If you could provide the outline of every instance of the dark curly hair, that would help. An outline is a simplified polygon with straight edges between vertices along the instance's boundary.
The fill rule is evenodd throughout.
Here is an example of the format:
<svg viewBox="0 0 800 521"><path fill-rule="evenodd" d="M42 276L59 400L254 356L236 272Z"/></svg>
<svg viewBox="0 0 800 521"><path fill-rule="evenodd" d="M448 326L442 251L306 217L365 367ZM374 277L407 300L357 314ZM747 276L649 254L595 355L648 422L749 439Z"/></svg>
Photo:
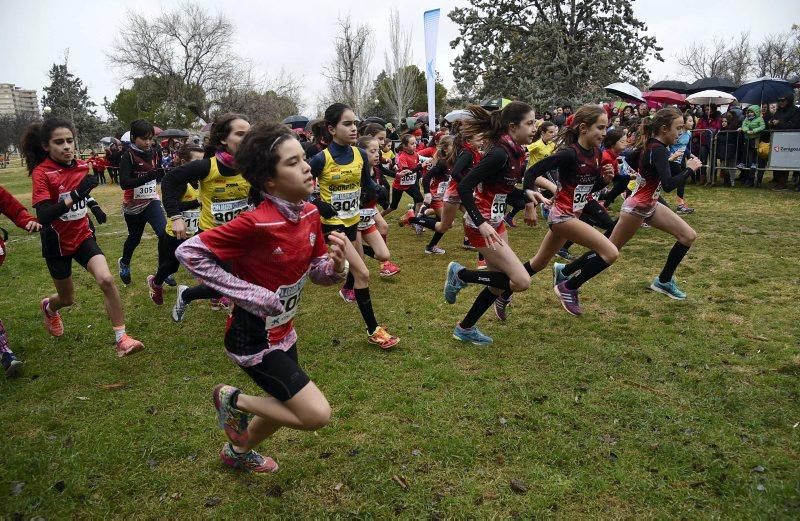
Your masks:
<svg viewBox="0 0 800 521"><path fill-rule="evenodd" d="M276 166L280 158L278 151L280 144L290 139L296 139L295 135L286 125L278 123L261 123L251 128L241 143L235 156L235 162L242 175L250 184L250 201L256 205L263 201L263 187L266 181L275 177L276 173Z"/></svg>

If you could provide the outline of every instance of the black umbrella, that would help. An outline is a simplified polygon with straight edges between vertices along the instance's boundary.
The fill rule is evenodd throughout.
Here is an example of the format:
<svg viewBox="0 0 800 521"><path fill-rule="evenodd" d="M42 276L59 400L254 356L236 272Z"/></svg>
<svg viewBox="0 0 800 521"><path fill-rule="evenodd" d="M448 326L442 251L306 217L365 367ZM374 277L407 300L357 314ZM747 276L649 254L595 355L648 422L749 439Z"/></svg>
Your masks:
<svg viewBox="0 0 800 521"><path fill-rule="evenodd" d="M732 81L726 78L716 77L709 77L700 79L689 85L687 93L691 94L706 90L716 90L729 93L732 93L737 87Z"/></svg>
<svg viewBox="0 0 800 521"><path fill-rule="evenodd" d="M309 122L309 120L307 117L299 115L293 115L284 119L281 123L289 125L293 129L304 129Z"/></svg>
<svg viewBox="0 0 800 521"><path fill-rule="evenodd" d="M657 90L667 90L681 94L685 94L688 92L689 86L687 82L676 80L663 80L653 84L648 89L652 91Z"/></svg>
<svg viewBox="0 0 800 521"><path fill-rule="evenodd" d="M371 116L364 119L363 123L375 123L384 126L386 125L386 121L383 119L379 117L375 116Z"/></svg>
<svg viewBox="0 0 800 521"><path fill-rule="evenodd" d="M177 129L168 129L156 135L161 138L185 138L190 136L189 132L183 130Z"/></svg>

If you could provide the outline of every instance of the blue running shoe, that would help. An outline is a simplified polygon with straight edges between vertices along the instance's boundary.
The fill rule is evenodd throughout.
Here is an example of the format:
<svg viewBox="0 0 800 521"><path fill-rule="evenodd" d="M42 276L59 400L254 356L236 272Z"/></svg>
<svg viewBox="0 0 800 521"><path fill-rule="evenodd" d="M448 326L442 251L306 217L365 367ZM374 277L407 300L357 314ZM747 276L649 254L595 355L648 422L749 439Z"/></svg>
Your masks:
<svg viewBox="0 0 800 521"><path fill-rule="evenodd" d="M447 274L444 289L444 297L447 303L454 304L458 293L464 287L468 284L460 280L457 274L464 266L454 261L449 263L447 270Z"/></svg>
<svg viewBox="0 0 800 521"><path fill-rule="evenodd" d="M22 362L18 360L12 352L8 351L2 353L0 360L3 369L7 378L12 378L18 376L22 368Z"/></svg>
<svg viewBox="0 0 800 521"><path fill-rule="evenodd" d="M553 286L556 286L569 279L569 277L563 274L562 271L566 266L564 263L555 262L552 267L553 271Z"/></svg>
<svg viewBox="0 0 800 521"><path fill-rule="evenodd" d="M164 283L171 287L175 287L177 286L177 282L174 277L173 275L169 275L164 279Z"/></svg>
<svg viewBox="0 0 800 521"><path fill-rule="evenodd" d="M469 342L475 345L488 345L493 343L492 338L484 334L476 327L466 329L457 324L454 329L453 333L453 337L458 340L465 342Z"/></svg>
<svg viewBox="0 0 800 521"><path fill-rule="evenodd" d="M686 294L678 288L677 284L673 276L670 281L666 283L662 283L657 276L650 285L651 290L664 294L675 300L686 300Z"/></svg>
<svg viewBox="0 0 800 521"><path fill-rule="evenodd" d="M121 256L118 260L118 268L119 276L122 281L125 285L129 285L131 282L131 274L130 265L126 264L122 262Z"/></svg>

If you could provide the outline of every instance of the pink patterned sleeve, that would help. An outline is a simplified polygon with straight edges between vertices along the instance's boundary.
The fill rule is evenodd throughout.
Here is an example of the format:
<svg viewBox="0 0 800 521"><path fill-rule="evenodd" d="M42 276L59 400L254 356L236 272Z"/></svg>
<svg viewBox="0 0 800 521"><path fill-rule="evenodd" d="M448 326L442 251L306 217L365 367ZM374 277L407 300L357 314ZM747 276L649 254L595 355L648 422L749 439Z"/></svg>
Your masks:
<svg viewBox="0 0 800 521"><path fill-rule="evenodd" d="M334 284L342 280L343 278L336 274L333 261L325 255L311 259L310 273L309 274L312 281L316 284L326 286Z"/></svg>
<svg viewBox="0 0 800 521"><path fill-rule="evenodd" d="M236 277L220 266L219 262L211 250L204 244L199 236L194 236L179 246L175 253L177 258L192 275L199 279L202 283L228 297L238 306L255 315L261 317L274 316L284 312L284 308L276 293L257 285L245 281Z"/></svg>

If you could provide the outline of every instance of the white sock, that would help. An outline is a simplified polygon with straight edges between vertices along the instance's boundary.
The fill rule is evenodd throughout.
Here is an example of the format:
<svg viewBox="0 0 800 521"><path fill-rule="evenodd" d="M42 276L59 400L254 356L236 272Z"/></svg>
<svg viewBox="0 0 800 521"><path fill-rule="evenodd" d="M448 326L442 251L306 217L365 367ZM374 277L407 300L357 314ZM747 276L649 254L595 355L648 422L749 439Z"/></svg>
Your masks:
<svg viewBox="0 0 800 521"><path fill-rule="evenodd" d="M126 334L126 330L124 326L120 326L122 327L115 327L113 328L116 340L114 341L119 342L122 337Z"/></svg>

